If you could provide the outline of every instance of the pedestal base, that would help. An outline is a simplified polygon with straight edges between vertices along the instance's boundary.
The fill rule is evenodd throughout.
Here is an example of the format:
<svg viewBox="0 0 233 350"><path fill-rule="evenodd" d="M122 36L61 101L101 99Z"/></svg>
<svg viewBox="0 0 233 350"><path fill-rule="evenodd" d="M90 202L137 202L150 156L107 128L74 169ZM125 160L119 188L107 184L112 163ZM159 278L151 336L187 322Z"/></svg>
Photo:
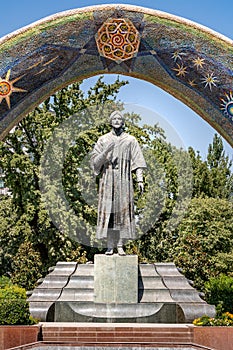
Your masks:
<svg viewBox="0 0 233 350"><path fill-rule="evenodd" d="M94 299L95 303L104 303L109 304L113 303L118 304L134 304L138 302L138 258L136 255L120 256L117 254L110 256L100 254L94 256Z"/></svg>
<svg viewBox="0 0 233 350"><path fill-rule="evenodd" d="M144 304L140 303L134 304L113 304L93 303L65 302L57 301L55 305L55 313L54 318L56 322L80 322L109 323L182 323L184 316L180 307L174 303L148 303Z"/></svg>
<svg viewBox="0 0 233 350"><path fill-rule="evenodd" d="M125 256L121 257L115 256L100 256L96 266L92 264L62 263L58 263L53 272L47 275L43 281L33 292L29 300L31 314L42 321L57 322L80 322L157 323L191 323L194 319L204 315L215 316L215 307L208 304L200 298L199 293L191 286L186 278L181 274L173 263L136 264L136 256ZM115 263L116 269L112 269Z"/></svg>

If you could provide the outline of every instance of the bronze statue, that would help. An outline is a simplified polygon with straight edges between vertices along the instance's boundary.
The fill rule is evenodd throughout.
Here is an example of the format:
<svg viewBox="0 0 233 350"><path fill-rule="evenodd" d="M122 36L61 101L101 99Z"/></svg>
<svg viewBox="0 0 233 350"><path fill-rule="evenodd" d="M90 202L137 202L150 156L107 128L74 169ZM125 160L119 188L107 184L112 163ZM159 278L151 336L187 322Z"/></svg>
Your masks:
<svg viewBox="0 0 233 350"><path fill-rule="evenodd" d="M125 241L136 238L133 195L134 193L133 188L132 171L136 171L137 180L140 192L144 191L143 178L143 169L147 167L140 147L135 137L124 132L124 118L120 111L114 111L109 117L112 130L99 138L92 152L91 160L95 175L100 175L98 206L98 214L96 239L107 239L107 250L105 254L112 255L116 244L119 255L125 255L123 245Z"/></svg>

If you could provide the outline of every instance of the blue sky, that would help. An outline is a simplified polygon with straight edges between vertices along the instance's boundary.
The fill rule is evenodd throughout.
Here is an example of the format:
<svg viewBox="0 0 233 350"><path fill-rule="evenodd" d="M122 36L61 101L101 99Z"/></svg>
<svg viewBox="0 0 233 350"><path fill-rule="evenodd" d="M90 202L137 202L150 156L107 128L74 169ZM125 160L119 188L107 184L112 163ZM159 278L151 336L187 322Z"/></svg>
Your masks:
<svg viewBox="0 0 233 350"><path fill-rule="evenodd" d="M151 8L166 12L194 21L233 39L232 15L233 11L233 3L228 0L215 1L211 0L144 0L138 1L126 0L111 1L71 0L42 0L38 1L26 0L13 0L10 2L5 1L1 3L0 26L0 37L8 34L20 28L52 14L71 9L99 4L120 3L135 5ZM216 131L211 127L189 108L179 101L155 86L147 82L127 77L122 77L130 81L130 85L123 87L119 97L128 105L138 105L148 115L153 114L158 116L158 120L162 123L168 134L168 140L175 143L172 138L172 134L176 134L186 149L189 145L195 149L200 151L204 159L207 152L208 146L212 141L213 136ZM232 158L232 148L224 141L226 153ZM94 82L96 78L91 78L84 82L84 86L90 86ZM114 81L115 76L107 76L107 81Z"/></svg>

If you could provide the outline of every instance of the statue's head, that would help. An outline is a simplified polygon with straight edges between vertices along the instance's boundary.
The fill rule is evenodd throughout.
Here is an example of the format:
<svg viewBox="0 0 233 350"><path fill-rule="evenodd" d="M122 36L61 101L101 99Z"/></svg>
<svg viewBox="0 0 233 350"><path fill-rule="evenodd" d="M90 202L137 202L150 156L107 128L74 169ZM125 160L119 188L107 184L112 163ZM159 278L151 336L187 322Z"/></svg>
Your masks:
<svg viewBox="0 0 233 350"><path fill-rule="evenodd" d="M110 116L109 117L109 122L111 126L115 128L124 127L124 122L125 120L123 114L119 111L118 110L113 112L112 112Z"/></svg>

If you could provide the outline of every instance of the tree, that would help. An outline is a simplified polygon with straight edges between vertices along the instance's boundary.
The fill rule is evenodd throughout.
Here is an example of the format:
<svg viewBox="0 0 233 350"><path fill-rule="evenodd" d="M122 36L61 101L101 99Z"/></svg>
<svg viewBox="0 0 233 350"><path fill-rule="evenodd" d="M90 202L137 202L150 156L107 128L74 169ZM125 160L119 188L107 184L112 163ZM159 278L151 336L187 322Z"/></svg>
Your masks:
<svg viewBox="0 0 233 350"><path fill-rule="evenodd" d="M9 134L4 141L0 143L0 166L4 171L6 183L12 194L11 198L1 200L0 209L3 213L0 232L1 246L1 274L11 274L16 266L14 262L14 256L22 251L22 244L27 241L31 243L36 255L41 262L41 273L45 273L49 266L53 265L59 260L75 259L85 261L85 252L78 242L74 241L63 232L59 231L54 225L41 198L40 185L40 165L45 146L56 128L71 116L78 113L84 117L88 115L88 108L93 105L98 106L101 113L101 107L109 102L114 103L118 90L128 82L117 80L112 84L105 84L100 77L94 87L88 90L86 97L80 86L82 82L74 84L63 89L47 100L21 121ZM23 281L24 286L34 283L39 275L34 274L34 281ZM94 117L88 116L89 124L93 122ZM88 145L87 150L91 147L93 140ZM84 138L79 148L83 146ZM93 136L96 130L92 130Z"/></svg>
<svg viewBox="0 0 233 350"><path fill-rule="evenodd" d="M93 243L94 227L96 220L96 209L93 204L96 199L95 191L89 187L90 180L88 155L97 139L103 134L109 131L110 127L106 121L110 113L117 108L122 110L122 105L116 98L119 89L127 83L118 79L112 84L105 84L100 77L95 86L88 91L86 96L80 87L81 83L74 84L63 89L47 100L20 122L17 126L0 145L1 166L5 173L6 183L12 192L11 205L14 216L13 227L18 230L19 240L14 244L14 253L17 257L17 263L12 254L9 258L9 271L17 282L30 289L40 273L44 274L49 266L53 265L59 260L66 260L70 259L79 260L92 259L98 247L92 248L85 244L85 238ZM147 232L139 244L144 255L150 257L159 251L153 250L153 242L155 238L159 246L161 238L164 242L169 232L164 230L164 221L169 219L175 208L174 223L183 209L181 204L186 196L185 176L182 177L184 159L187 153L176 149L166 142L163 130L158 125L150 126L146 125L140 126L140 117L134 113L126 113L126 131L135 136L144 150L149 170L145 175L146 189L144 196L140 196L135 182L136 191L135 195L136 215L140 223L139 228L139 236ZM34 253L37 258L40 268L35 272L32 257ZM32 275L24 268L28 265L32 266ZM5 229L4 238L7 242L7 234ZM83 235L80 246L80 231ZM147 240L150 244L147 250ZM157 231L161 234L156 237ZM24 253L25 248L29 254Z"/></svg>
<svg viewBox="0 0 233 350"><path fill-rule="evenodd" d="M209 145L208 150L207 158L203 161L198 151L196 153L190 146L189 151L190 158L192 162L193 172L193 197L207 197L227 199L231 200L233 193L233 175L231 170L232 162L229 158L225 153L221 137L215 134L213 138L213 142Z"/></svg>
<svg viewBox="0 0 233 350"><path fill-rule="evenodd" d="M222 273L228 274L233 276L233 219L232 214L233 204L225 199L205 198L195 198L191 201L189 209L183 220L177 228L176 237L173 243L173 247L170 253L170 259L174 261L183 271L186 277L194 281L197 288L202 289L204 284L209 278L218 276Z"/></svg>
<svg viewBox="0 0 233 350"><path fill-rule="evenodd" d="M217 198L224 198L228 199L232 198L233 194L233 175L231 171L232 162L225 154L221 137L216 134L215 133L212 144L209 145L207 159L207 164L209 168L212 180L211 187L212 197Z"/></svg>
<svg viewBox="0 0 233 350"><path fill-rule="evenodd" d="M202 159L199 152L198 151L196 152L193 148L189 147L188 151L192 163L193 173L193 188L192 197L198 198L201 197L211 197L211 192L212 184L210 187L211 181L211 175L208 168L207 162L202 160Z"/></svg>
<svg viewBox="0 0 233 350"><path fill-rule="evenodd" d="M132 252L138 254L141 261L148 262L161 262L166 260L169 256L169 251L174 242L174 230L182 219L191 197L192 183L192 171L190 161L186 151L176 149L165 141L167 140L157 138L153 140L153 146L150 151L153 156L154 164L150 159L148 163L155 175L155 181L148 191L149 193L149 202L152 208L144 212L144 221L150 224L148 231L143 230L144 234L135 242L131 243L128 248L128 253Z"/></svg>
<svg viewBox="0 0 233 350"><path fill-rule="evenodd" d="M232 303L233 297L233 277L227 276L222 274L217 277L213 278L213 277L206 283L205 284L205 290L206 298L209 304L215 304L217 307L219 313L228 312L232 313L233 311L233 307Z"/></svg>
<svg viewBox="0 0 233 350"><path fill-rule="evenodd" d="M93 259L93 254L103 249L95 242L96 204L98 182L92 182L88 157L93 146L99 137L110 130L106 119L114 109L123 109L121 102L117 100L117 93L127 82L118 79L112 84L104 84L102 76L93 87L85 95L81 88L81 82L66 87L48 99L20 122L0 145L0 166L5 174L6 184L12 192L12 197L0 201L0 212L3 217L0 234L1 245L0 256L0 273L13 276L14 281L30 289L38 277L59 260L72 260L82 262ZM167 142L162 129L158 126L141 125L139 116L134 113L126 113L126 131L135 136L143 149L149 170L144 174L145 186L145 195L140 196L135 181L135 211L138 224L138 239L127 246L128 252L136 252L142 261L163 261L175 259L180 266L186 266L182 258L182 248L186 253L188 245L184 244L183 236L192 221L195 227L196 220L192 208L179 226L191 197L209 197L213 196L227 198L232 191L232 176L230 172L230 163L221 147L221 143L217 138L209 149L209 161L202 161L200 155L191 149L187 152L177 149ZM220 246L221 268L215 260L218 271L226 271L231 268L227 264L230 258L229 251ZM226 242L230 231L219 223L217 227L221 227L222 240ZM201 275L198 285L209 276L209 272ZM187 266L191 266L192 255L188 255ZM218 184L222 187L218 192L214 189ZM33 254L39 263L34 264ZM196 237L201 243L201 235ZM218 183L214 179L215 175L218 179ZM200 207L206 204L202 201ZM27 266L32 266L29 272ZM191 231L194 236L196 231Z"/></svg>
<svg viewBox="0 0 233 350"><path fill-rule="evenodd" d="M13 260L13 264L12 265L13 269L12 278L12 282L19 285L24 288L30 289L33 288L35 281L40 277L42 277L41 271L43 271L42 262L40 258L40 254L34 248L32 243L25 241L20 245L18 250Z"/></svg>
<svg viewBox="0 0 233 350"><path fill-rule="evenodd" d="M12 270L11 265L15 255L17 252L18 248L25 238L24 234L22 233L20 228L21 226L21 222L17 221L17 216L13 208L12 204L12 200L6 196L2 196L0 199L0 217L1 215L0 225L0 275L5 275L9 277Z"/></svg>

